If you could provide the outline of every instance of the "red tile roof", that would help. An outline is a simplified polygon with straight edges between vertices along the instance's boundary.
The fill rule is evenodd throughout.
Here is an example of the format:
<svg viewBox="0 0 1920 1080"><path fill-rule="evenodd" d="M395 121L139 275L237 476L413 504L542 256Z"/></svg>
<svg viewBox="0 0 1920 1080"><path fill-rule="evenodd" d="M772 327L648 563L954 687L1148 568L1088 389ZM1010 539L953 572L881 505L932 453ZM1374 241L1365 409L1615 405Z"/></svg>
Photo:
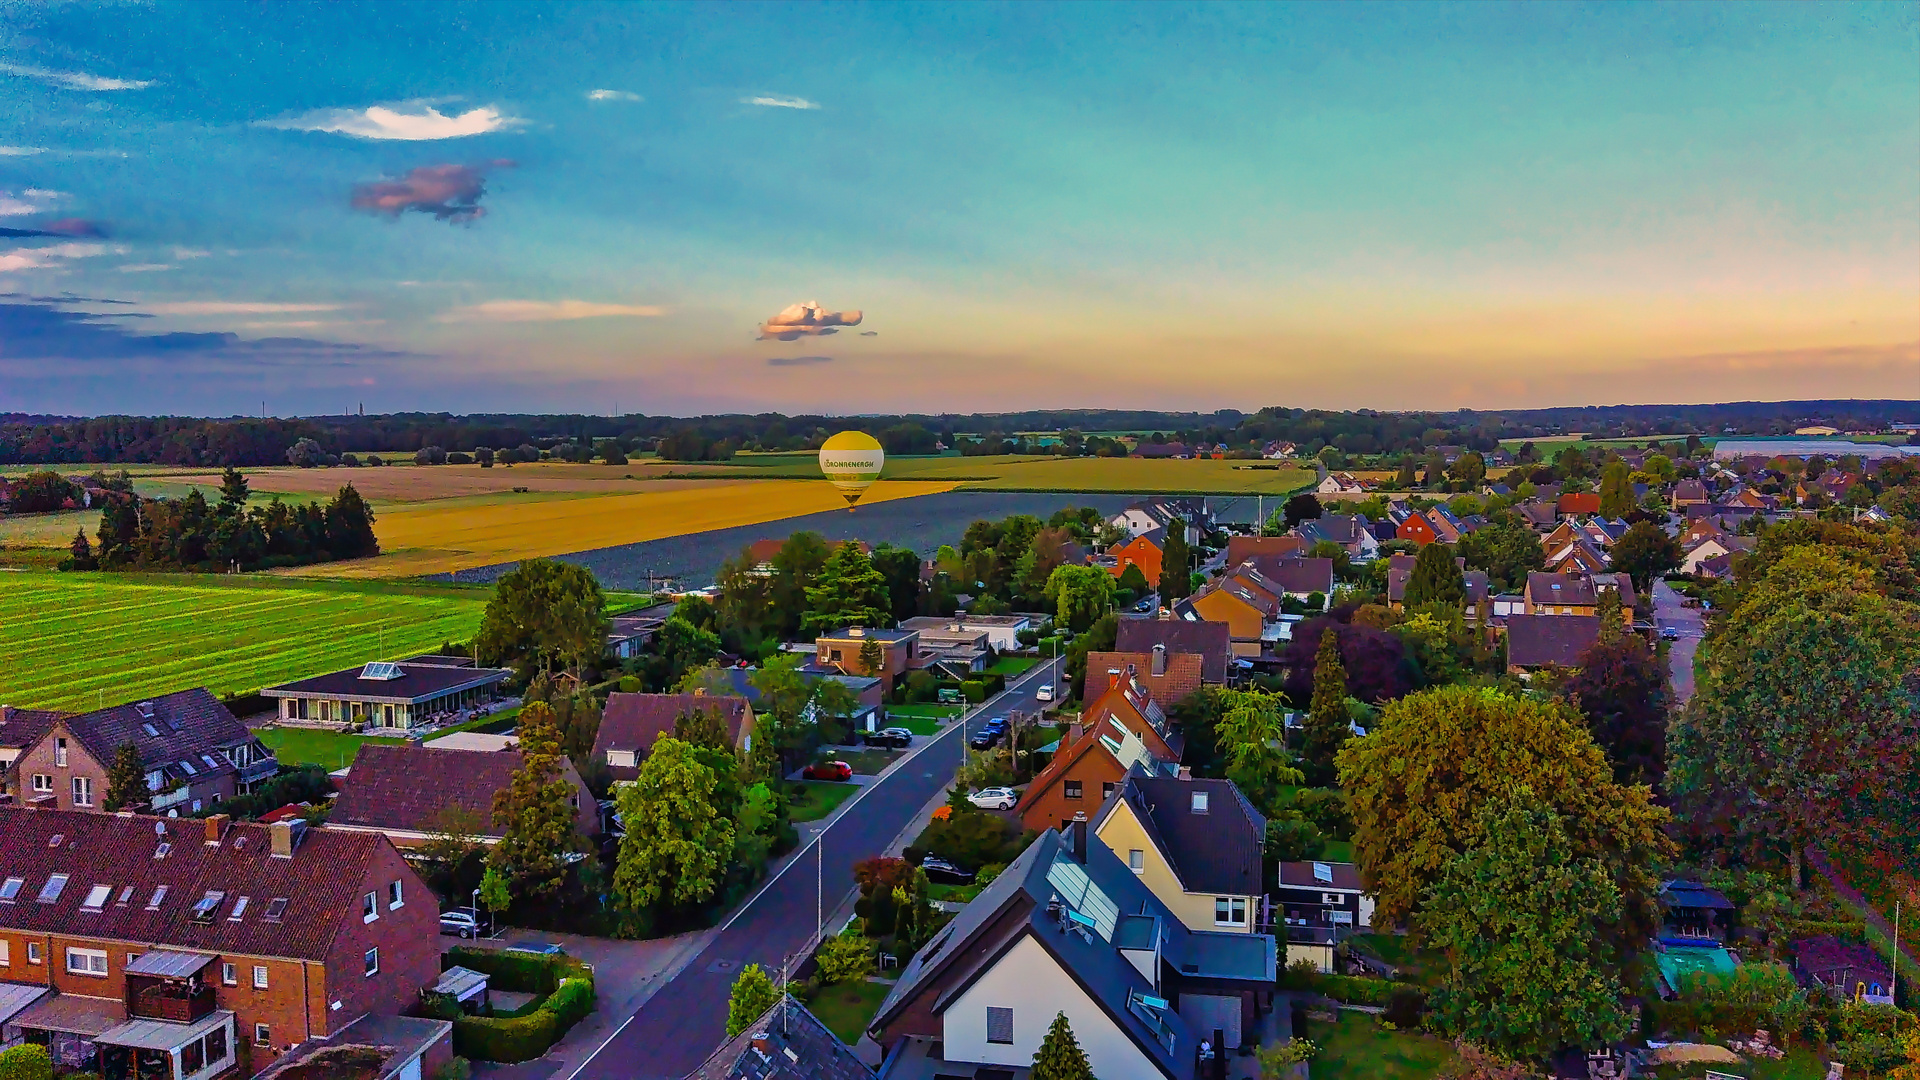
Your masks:
<svg viewBox="0 0 1920 1080"><path fill-rule="evenodd" d="M1090 652L1087 657L1086 668L1090 678L1101 677L1109 670L1126 670L1130 664L1135 669L1137 682L1145 689L1148 698L1167 710L1197 691L1202 685L1203 658L1197 654L1168 652L1165 657L1165 672L1159 676L1153 676L1153 652Z"/></svg>
<svg viewBox="0 0 1920 1080"><path fill-rule="evenodd" d="M509 787L515 774L524 764L524 755L517 751L443 749L426 746L362 743L328 819L330 823L371 828L433 832L446 810L454 806L475 816L481 824L480 835L500 836L491 819L494 794ZM571 781L578 781L571 762L564 762L561 772Z"/></svg>

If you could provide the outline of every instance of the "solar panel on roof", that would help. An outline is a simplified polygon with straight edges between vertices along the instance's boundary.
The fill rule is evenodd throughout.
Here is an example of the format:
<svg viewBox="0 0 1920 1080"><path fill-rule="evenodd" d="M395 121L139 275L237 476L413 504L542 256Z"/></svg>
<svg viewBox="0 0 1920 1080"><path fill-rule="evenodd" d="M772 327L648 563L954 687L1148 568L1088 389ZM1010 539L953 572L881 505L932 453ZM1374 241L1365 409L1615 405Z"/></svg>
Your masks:
<svg viewBox="0 0 1920 1080"><path fill-rule="evenodd" d="M404 673L397 663L380 661L365 664L358 677L365 680L389 680L401 677Z"/></svg>

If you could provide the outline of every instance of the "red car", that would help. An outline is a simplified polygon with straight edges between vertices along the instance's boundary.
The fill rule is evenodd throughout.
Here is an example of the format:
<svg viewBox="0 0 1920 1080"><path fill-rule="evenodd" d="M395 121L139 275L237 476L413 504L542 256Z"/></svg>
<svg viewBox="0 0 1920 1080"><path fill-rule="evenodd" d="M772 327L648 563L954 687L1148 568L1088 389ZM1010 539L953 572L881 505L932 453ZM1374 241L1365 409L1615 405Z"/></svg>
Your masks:
<svg viewBox="0 0 1920 1080"><path fill-rule="evenodd" d="M854 772L851 766L844 761L835 760L808 765L803 771L803 779L842 782L850 780Z"/></svg>

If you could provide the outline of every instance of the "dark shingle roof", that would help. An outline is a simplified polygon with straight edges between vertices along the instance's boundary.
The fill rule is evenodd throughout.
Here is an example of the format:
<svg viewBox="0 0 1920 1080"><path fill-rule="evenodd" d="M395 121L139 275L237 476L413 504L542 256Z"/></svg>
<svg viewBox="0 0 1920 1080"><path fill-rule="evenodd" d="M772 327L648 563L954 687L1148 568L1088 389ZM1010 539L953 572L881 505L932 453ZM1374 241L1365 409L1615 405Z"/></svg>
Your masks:
<svg viewBox="0 0 1920 1080"><path fill-rule="evenodd" d="M1507 661L1510 666L1529 668L1551 664L1562 667L1575 667L1581 655L1598 639L1601 619L1596 615L1541 615L1514 614L1507 617L1508 652Z"/></svg>
<svg viewBox="0 0 1920 1080"><path fill-rule="evenodd" d="M474 814L483 825L482 835L495 835L491 814L495 793L508 787L525 758L517 751L478 751L368 742L360 746L328 819L342 825L416 831L433 831L446 808L456 807Z"/></svg>
<svg viewBox="0 0 1920 1080"><path fill-rule="evenodd" d="M604 757L609 750L631 750L642 761L660 736L672 734L676 719L697 709L719 712L727 724L735 745L739 745L750 705L745 697L716 695L620 693L609 694L593 749L594 757ZM629 779L616 769L615 778Z"/></svg>
<svg viewBox="0 0 1920 1080"><path fill-rule="evenodd" d="M1148 618L1122 618L1118 622L1115 652L1150 653L1155 644L1164 644L1169 653L1194 653L1203 657L1202 678L1208 684L1225 684L1231 649L1230 627L1226 623L1192 620Z"/></svg>
<svg viewBox="0 0 1920 1080"><path fill-rule="evenodd" d="M874 1073L812 1013L794 999L785 996L738 1036L722 1044L706 1061L687 1076L686 1080L831 1080L872 1080Z"/></svg>
<svg viewBox="0 0 1920 1080"><path fill-rule="evenodd" d="M234 823L216 846L206 843L207 821L68 811L0 808L0 878L22 877L21 902L0 905L0 926L35 933L71 933L83 925L88 937L141 942L194 951L235 953L325 961L344 918L357 907L359 887L379 851L391 843L378 833L306 829L289 860L271 855L270 826ZM225 893L211 923L195 923L190 911L209 889ZM79 909L96 883L113 887L111 897L100 911L82 914ZM70 878L54 903L33 903L51 874L67 874ZM266 912L273 898L287 898L286 909L277 921L267 921ZM251 898L243 919L228 918L240 896ZM168 889L157 910L146 908L159 885ZM122 889L133 887L127 904L118 903ZM161 842L169 844L165 857L155 857Z"/></svg>
<svg viewBox="0 0 1920 1080"><path fill-rule="evenodd" d="M362 679L363 666L266 688L262 693L272 697L337 697L362 700L370 699L421 702L459 690L495 685L512 675L510 670L434 663L403 662L397 665L401 676L390 679Z"/></svg>
<svg viewBox="0 0 1920 1080"><path fill-rule="evenodd" d="M1232 781L1221 779L1147 777L1135 767L1096 819L1095 830L1124 799L1136 817L1152 834L1187 892L1258 896L1262 891L1262 860L1266 823ZM1193 793L1205 792L1208 797L1205 813L1193 812Z"/></svg>
<svg viewBox="0 0 1920 1080"><path fill-rule="evenodd" d="M64 724L95 759L104 764L111 762L119 746L131 741L138 750L143 764L150 768L183 760L192 762L195 776L218 775L235 771L232 763L214 753L222 748L254 742L254 736L212 693L202 687L134 703L124 704L65 718ZM205 766L202 755L214 756L211 771Z"/></svg>
<svg viewBox="0 0 1920 1080"><path fill-rule="evenodd" d="M1599 602L1592 579L1584 575L1560 574L1530 570L1525 587L1528 600L1536 605L1593 606Z"/></svg>
<svg viewBox="0 0 1920 1080"><path fill-rule="evenodd" d="M1334 580L1333 560L1329 558L1314 558L1292 557L1283 558L1257 557L1248 561L1265 581L1276 585L1285 593L1306 595L1316 592L1326 594L1332 591Z"/></svg>
<svg viewBox="0 0 1920 1080"><path fill-rule="evenodd" d="M1335 890L1360 891L1364 888L1358 868L1354 863L1318 861L1281 862L1278 866L1277 882L1280 888L1306 888L1329 887ZM1315 872L1315 866L1325 866L1329 868L1331 881L1322 881Z"/></svg>
<svg viewBox="0 0 1920 1080"><path fill-rule="evenodd" d="M9 706L0 706L0 748L23 749L38 741L51 726L52 722L70 714L55 710L20 709Z"/></svg>

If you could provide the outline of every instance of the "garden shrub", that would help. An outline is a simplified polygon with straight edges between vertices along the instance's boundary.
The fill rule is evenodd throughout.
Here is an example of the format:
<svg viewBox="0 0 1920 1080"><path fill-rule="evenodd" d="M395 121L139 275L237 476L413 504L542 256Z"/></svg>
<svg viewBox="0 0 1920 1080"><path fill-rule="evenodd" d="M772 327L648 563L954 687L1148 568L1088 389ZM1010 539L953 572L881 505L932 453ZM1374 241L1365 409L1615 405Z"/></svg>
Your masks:
<svg viewBox="0 0 1920 1080"><path fill-rule="evenodd" d="M596 1000L592 970L581 961L563 955L550 957L456 946L443 957L444 966L458 965L488 974L491 988L539 995L536 1005L513 1018L462 1016L454 1020L454 1050L462 1057L507 1063L531 1060L539 1057L594 1008Z"/></svg>
<svg viewBox="0 0 1920 1080"><path fill-rule="evenodd" d="M1411 1030L1418 1027L1425 1011L1426 1002L1425 995L1417 989L1405 988L1392 992L1385 1007L1383 1018L1398 1028Z"/></svg>
<svg viewBox="0 0 1920 1080"><path fill-rule="evenodd" d="M31 1043L23 1043L0 1052L0 1080L50 1080L52 1073L51 1058L46 1047Z"/></svg>
<svg viewBox="0 0 1920 1080"><path fill-rule="evenodd" d="M966 680L961 683L961 688L963 695L969 703L976 704L984 703L988 695L985 684L978 680Z"/></svg>
<svg viewBox="0 0 1920 1080"><path fill-rule="evenodd" d="M821 945L815 956L817 967L817 977L822 985L835 985L863 980L874 971L874 959L872 947L864 937L843 935L829 939Z"/></svg>
<svg viewBox="0 0 1920 1080"><path fill-rule="evenodd" d="M559 1037L558 1019L553 1012L542 1008L520 1017L504 1019L482 1017L465 1017L454 1022L453 1041L455 1053L466 1058L506 1063L513 1063L537 1059L545 1053Z"/></svg>

